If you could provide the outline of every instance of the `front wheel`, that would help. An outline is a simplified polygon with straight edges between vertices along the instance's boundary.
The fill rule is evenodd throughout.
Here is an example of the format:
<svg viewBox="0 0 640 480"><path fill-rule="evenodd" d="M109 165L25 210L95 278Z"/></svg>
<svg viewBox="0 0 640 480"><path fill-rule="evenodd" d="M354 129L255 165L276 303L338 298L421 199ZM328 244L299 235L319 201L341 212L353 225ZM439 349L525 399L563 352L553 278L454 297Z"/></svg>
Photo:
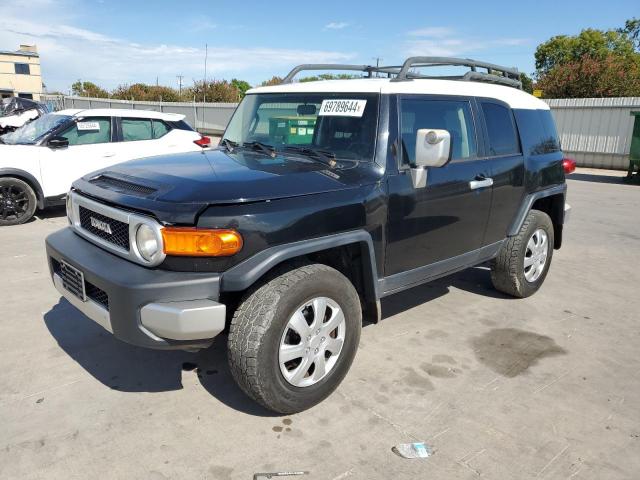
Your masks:
<svg viewBox="0 0 640 480"><path fill-rule="evenodd" d="M362 315L358 294L349 280L337 270L322 264L310 264L278 270L247 293L236 311L231 324L228 342L229 365L234 378L243 391L260 404L273 411L283 414L295 413L308 409L328 397L339 385L353 362L359 341L362 321Z"/></svg>
<svg viewBox="0 0 640 480"><path fill-rule="evenodd" d="M531 210L517 235L509 238L503 245L498 255L491 263L491 277L494 287L498 290L513 296L520 298L528 297L537 291L544 281L548 272L553 254L554 238L554 230L550 217L544 212L537 210Z"/></svg>
<svg viewBox="0 0 640 480"><path fill-rule="evenodd" d="M18 225L26 222L33 217L37 206L37 199L34 191L27 183L22 180L11 177L2 177L0 180L0 226Z"/></svg>

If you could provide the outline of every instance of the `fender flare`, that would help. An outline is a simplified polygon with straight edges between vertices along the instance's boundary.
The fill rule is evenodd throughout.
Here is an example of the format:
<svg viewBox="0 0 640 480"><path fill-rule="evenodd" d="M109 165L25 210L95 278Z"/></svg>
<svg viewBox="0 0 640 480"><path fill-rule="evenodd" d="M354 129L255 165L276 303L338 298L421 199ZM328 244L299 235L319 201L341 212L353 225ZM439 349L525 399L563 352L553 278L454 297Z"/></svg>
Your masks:
<svg viewBox="0 0 640 480"><path fill-rule="evenodd" d="M564 197L566 193L567 187L566 182L546 189L530 193L525 196L517 213L507 233L507 236L513 236L517 235L533 205L538 199L560 194Z"/></svg>
<svg viewBox="0 0 640 480"><path fill-rule="evenodd" d="M33 188L36 195L38 209L43 209L45 206L45 199L43 191L39 181L31 174L28 172L20 169L10 168L0 168L0 177L9 177L7 176L18 178L26 182Z"/></svg>
<svg viewBox="0 0 640 480"><path fill-rule="evenodd" d="M353 244L365 244L367 252L362 252L370 260L363 265L367 271L363 272L375 294L376 298L379 298L378 291L377 270L372 238L368 232L363 230L357 230L274 246L263 250L223 273L221 279L221 291L241 291L245 290L258 280L266 273L274 267L283 262L290 259L332 248Z"/></svg>

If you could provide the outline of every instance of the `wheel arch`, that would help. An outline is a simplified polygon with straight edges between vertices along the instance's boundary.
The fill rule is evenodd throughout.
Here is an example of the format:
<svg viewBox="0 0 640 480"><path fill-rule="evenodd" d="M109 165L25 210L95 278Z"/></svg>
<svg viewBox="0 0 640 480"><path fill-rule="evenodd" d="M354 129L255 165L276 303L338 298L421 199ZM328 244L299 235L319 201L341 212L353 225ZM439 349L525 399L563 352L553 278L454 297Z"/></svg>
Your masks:
<svg viewBox="0 0 640 480"><path fill-rule="evenodd" d="M34 176L28 172L20 169L10 168L0 168L0 178L9 177L17 178L27 183L34 191L36 195L38 209L43 209L45 206L45 199L43 191L39 181Z"/></svg>
<svg viewBox="0 0 640 480"><path fill-rule="evenodd" d="M531 193L526 195L518 212L508 231L508 237L517 235L531 209L539 210L547 214L551 219L554 229L554 249L559 249L562 244L562 235L564 220L564 210L566 191L567 187L565 183L547 189Z"/></svg>
<svg viewBox="0 0 640 480"><path fill-rule="evenodd" d="M374 249L371 235L363 230L357 230L271 247L260 252L223 273L221 280L221 291L232 292L244 291L262 278L272 269L285 263L303 259L325 264L335 268L346 276L354 285L356 289L366 303L375 304L379 298L378 291L378 280Z"/></svg>

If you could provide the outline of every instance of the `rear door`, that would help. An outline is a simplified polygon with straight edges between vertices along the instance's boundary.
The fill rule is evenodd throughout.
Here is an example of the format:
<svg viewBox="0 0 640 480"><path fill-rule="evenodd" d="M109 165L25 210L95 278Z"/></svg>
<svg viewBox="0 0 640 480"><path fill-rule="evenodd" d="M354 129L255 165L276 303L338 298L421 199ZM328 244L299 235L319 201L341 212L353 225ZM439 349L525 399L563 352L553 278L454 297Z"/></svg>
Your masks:
<svg viewBox="0 0 640 480"><path fill-rule="evenodd" d="M128 118L124 117L119 119L119 141L116 149L119 162L138 158L196 150L202 149L192 142L200 137L194 132L183 130L173 129L170 124L161 120L148 118Z"/></svg>
<svg viewBox="0 0 640 480"><path fill-rule="evenodd" d="M462 97L404 96L399 99L401 158L398 174L388 176L389 198L388 237L386 258L385 277L445 260L479 249L482 245L491 202L491 186L476 188L477 182L490 177L489 163L483 159L477 113L473 99ZM426 186L414 189L410 168L415 161L415 146L417 130L423 128L445 129L450 132L452 139L452 160L444 167L428 169Z"/></svg>
<svg viewBox="0 0 640 480"><path fill-rule="evenodd" d="M524 197L525 171L524 159L519 135L513 113L506 103L495 100L479 100L482 122L486 132L486 149L493 182L493 196L491 209L484 242L490 244L502 240L506 237L509 226L515 217Z"/></svg>
<svg viewBox="0 0 640 480"><path fill-rule="evenodd" d="M69 147L52 149L45 145L41 146L40 162L43 190L45 197L50 197L65 194L70 188L73 181L91 172L105 167L114 163L115 153L113 141L113 126L111 117L82 117L55 135L68 139Z"/></svg>

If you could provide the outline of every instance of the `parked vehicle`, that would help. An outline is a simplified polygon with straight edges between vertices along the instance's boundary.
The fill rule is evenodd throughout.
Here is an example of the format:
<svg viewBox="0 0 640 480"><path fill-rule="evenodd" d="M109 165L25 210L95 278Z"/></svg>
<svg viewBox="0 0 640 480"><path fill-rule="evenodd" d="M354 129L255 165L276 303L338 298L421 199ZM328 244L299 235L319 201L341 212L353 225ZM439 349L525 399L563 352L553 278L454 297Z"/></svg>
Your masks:
<svg viewBox="0 0 640 480"><path fill-rule="evenodd" d="M47 108L42 104L29 99L25 99L20 97L10 97L2 99L0 103L0 135L14 131L27 123L36 119L47 113Z"/></svg>
<svg viewBox="0 0 640 480"><path fill-rule="evenodd" d="M209 145L210 140L194 131L184 120L183 115L136 110L114 109L94 109L90 110L66 110L47 114L13 132L0 137L0 226L20 224L29 220L37 209L64 203L65 196L74 180L92 171L131 159L164 154L197 151Z"/></svg>
<svg viewBox="0 0 640 480"><path fill-rule="evenodd" d="M45 242L54 286L75 307L122 340L142 347L191 350L208 347L218 335L228 330L228 357L232 374L241 388L253 399L275 412L292 413L311 407L326 398L344 378L356 354L363 318L376 323L380 318L380 298L457 271L489 261L494 287L516 297L526 297L538 291L548 272L554 250L560 248L568 210L563 156L548 105L519 89L518 71L471 60L420 57L408 59L402 67L316 65L296 67L282 85L251 89L236 110L217 149L199 153L156 157L107 168L76 181L66 203L70 226L49 236ZM320 68L360 70L375 78L293 83L291 78L300 71ZM469 66L474 70L454 80L426 78L413 69L445 64Z"/></svg>

